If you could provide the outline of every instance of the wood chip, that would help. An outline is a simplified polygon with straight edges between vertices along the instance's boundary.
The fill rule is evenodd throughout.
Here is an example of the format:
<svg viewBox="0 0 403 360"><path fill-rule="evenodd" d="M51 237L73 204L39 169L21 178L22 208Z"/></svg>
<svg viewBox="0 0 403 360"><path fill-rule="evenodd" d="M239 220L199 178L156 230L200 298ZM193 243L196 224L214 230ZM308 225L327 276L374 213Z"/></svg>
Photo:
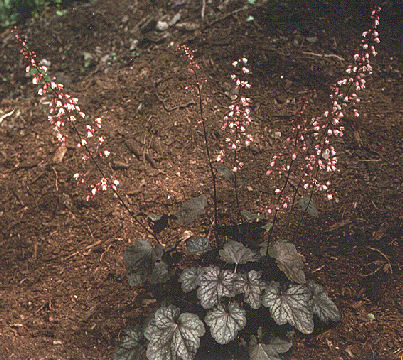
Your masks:
<svg viewBox="0 0 403 360"><path fill-rule="evenodd" d="M62 145L56 150L56 151L53 157L53 163L58 164L60 164L63 160L65 153L66 155L67 150L66 146Z"/></svg>

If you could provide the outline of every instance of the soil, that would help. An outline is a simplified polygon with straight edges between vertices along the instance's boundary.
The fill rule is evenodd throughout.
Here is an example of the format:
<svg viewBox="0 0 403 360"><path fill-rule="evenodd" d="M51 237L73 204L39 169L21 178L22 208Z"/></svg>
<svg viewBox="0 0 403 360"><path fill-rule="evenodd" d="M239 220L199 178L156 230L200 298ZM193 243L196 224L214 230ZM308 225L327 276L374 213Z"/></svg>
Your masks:
<svg viewBox="0 0 403 360"><path fill-rule="evenodd" d="M35 94L35 87L25 73L25 60L19 53L19 45L8 28L1 34L0 81L0 151L0 358L13 360L68 359L110 359L126 325L149 312L155 301L144 289L131 289L127 282L122 255L129 244L141 237L153 237L143 228L148 226L144 213L160 214L175 213L184 201L201 194L209 194L207 213L189 226L171 225L158 235L163 243L169 244L183 237L186 230L200 235L208 232L214 219L211 181L195 97L185 88L193 82L185 58L176 51L176 44L185 44L196 50L195 59L207 81L203 86L205 118L212 153L216 156L224 141L221 128L230 100L232 62L246 55L249 60L253 121L250 130L256 141L242 152L245 165L238 173L239 201L243 208L255 213L272 200L276 184L265 175L270 160L281 148L305 88L315 90L305 114L308 118L322 114L329 106L330 85L341 79L359 44L362 32L370 26L371 2L298 1L271 1L249 5L244 1L207 1L204 22L201 18L201 1L99 0L95 2L77 2L60 17L53 8L19 26L29 45L48 66L48 72L65 85L65 92L78 98L80 107L92 119L102 117L102 133L111 156L103 162L104 170L119 180L119 192L134 214L140 214L134 219L108 189L87 201L88 184L78 185L72 175L84 169L80 151L70 139L63 150L47 118L50 109L45 98ZM308 335L296 334L288 358L295 360L399 360L403 355L402 341L401 212L401 53L399 8L393 1L386 1L381 13L380 38L377 57L372 61L373 71L361 96L359 121L347 116L345 135L336 143L340 172L332 177L334 199L329 202L321 192L314 197L320 216L313 219L295 207L282 213L273 236L291 240L304 258L306 276L323 285L341 312L342 321ZM217 184L220 221L236 220L236 203L231 182L220 176ZM165 31L154 31L153 19L169 21L179 12L184 28L173 25ZM89 179L100 177L91 163L86 161L85 168Z"/></svg>

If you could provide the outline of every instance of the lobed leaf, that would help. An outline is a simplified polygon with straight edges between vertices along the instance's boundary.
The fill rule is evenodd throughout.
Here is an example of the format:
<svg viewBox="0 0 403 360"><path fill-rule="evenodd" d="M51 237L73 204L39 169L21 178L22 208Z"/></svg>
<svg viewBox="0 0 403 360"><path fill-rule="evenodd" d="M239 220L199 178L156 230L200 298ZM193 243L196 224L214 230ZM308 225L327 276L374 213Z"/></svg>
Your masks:
<svg viewBox="0 0 403 360"><path fill-rule="evenodd" d="M216 168L219 174L220 173L225 179L229 180L233 180L234 176L234 175L233 171L224 165L223 165L220 163L216 165Z"/></svg>
<svg viewBox="0 0 403 360"><path fill-rule="evenodd" d="M211 245L210 247L209 239L204 237L194 237L192 236L186 240L186 244L187 248L189 254L202 254L207 252L211 250Z"/></svg>
<svg viewBox="0 0 403 360"><path fill-rule="evenodd" d="M268 345L279 354L288 352L292 346L292 343L286 340L282 339L278 337L274 337L269 341Z"/></svg>
<svg viewBox="0 0 403 360"><path fill-rule="evenodd" d="M146 214L149 220L152 224L152 228L153 232L157 234L163 230L168 226L168 222L169 216L166 214L160 215L162 216L158 216L151 214Z"/></svg>
<svg viewBox="0 0 403 360"><path fill-rule="evenodd" d="M208 199L206 195L201 195L191 199L185 202L181 208L177 211L176 216L176 221L181 225L187 225L191 223L197 219L200 215L204 214L205 208L207 204Z"/></svg>
<svg viewBox="0 0 403 360"><path fill-rule="evenodd" d="M204 320L206 324L210 327L210 331L213 338L220 344L226 344L235 339L237 335L238 331L244 328L246 324L246 311L240 307L237 301L229 304L227 310L222 304L218 304L218 306L208 312Z"/></svg>
<svg viewBox="0 0 403 360"><path fill-rule="evenodd" d="M213 266L205 267L203 272L200 276L200 285L197 291L197 297L199 298L201 305L204 309L210 309L215 306L220 298L225 297L235 297L234 284L235 274L230 271L225 270L221 270L217 267Z"/></svg>
<svg viewBox="0 0 403 360"><path fill-rule="evenodd" d="M332 321L340 321L340 314L336 306L333 301L329 298L325 289L320 285L312 281L310 281L306 284L312 293L313 299L313 313L319 317L321 321L325 322Z"/></svg>
<svg viewBox="0 0 403 360"><path fill-rule="evenodd" d="M308 214L314 217L318 217L318 211L315 206L312 198L301 198L298 202L298 203L304 211L308 212Z"/></svg>
<svg viewBox="0 0 403 360"><path fill-rule="evenodd" d="M245 274L241 274L236 278L235 283L235 291L238 293L243 293L245 302L249 304L254 310L260 308L261 302L261 295L265 288L265 284L260 278L262 274L252 269L249 273Z"/></svg>
<svg viewBox="0 0 403 360"><path fill-rule="evenodd" d="M282 360L279 356L280 353L284 353L288 351L292 347L292 343L281 339L277 337L272 339L266 345L265 343L257 342L255 337L253 336L250 343L249 352L250 356L250 360Z"/></svg>
<svg viewBox="0 0 403 360"><path fill-rule="evenodd" d="M273 223L267 223L264 225L260 227L263 229L263 230L268 231L273 227Z"/></svg>
<svg viewBox="0 0 403 360"><path fill-rule="evenodd" d="M168 265L164 262L160 260L159 260L155 262L152 273L151 274L147 279L148 280L150 284L158 284L163 283L169 280L169 269Z"/></svg>
<svg viewBox="0 0 403 360"><path fill-rule="evenodd" d="M143 284L146 280L150 280L154 283L162 282L166 280L168 269L167 265L161 261L163 253L163 247L160 245L153 247L148 239L141 239L136 239L136 240L134 245L128 247L123 254L123 259L125 263L128 280L131 287L139 286Z"/></svg>
<svg viewBox="0 0 403 360"><path fill-rule="evenodd" d="M266 289L262 299L262 304L270 309L271 314L275 322L279 325L283 325L287 323L297 328L301 333L308 334L312 333L314 325L313 320L313 302L311 292L306 286L300 285L290 285L284 292L280 288L280 284L276 282L272 282Z"/></svg>
<svg viewBox="0 0 403 360"><path fill-rule="evenodd" d="M254 252L238 241L230 240L224 246L224 248L219 251L220 258L224 261L231 264L244 264L250 261L250 262L257 261L257 256Z"/></svg>
<svg viewBox="0 0 403 360"><path fill-rule="evenodd" d="M197 288L200 284L200 276L203 272L205 268L197 267L190 267L185 269L184 269L179 278L179 282L181 282L181 285L182 291L186 293L191 291Z"/></svg>
<svg viewBox="0 0 403 360"><path fill-rule="evenodd" d="M142 343L143 338L142 329L131 327L126 328L123 333L122 341L116 348L113 355L113 360L141 360L144 352L145 348Z"/></svg>
<svg viewBox="0 0 403 360"><path fill-rule="evenodd" d="M172 304L167 307L161 307L156 312L153 320L151 320L145 330L144 335L149 342L146 353L148 360L174 360L178 359L185 360L193 360L200 345L200 337L204 335L205 331L203 323L197 315L189 313L180 314L180 309Z"/></svg>
<svg viewBox="0 0 403 360"><path fill-rule="evenodd" d="M294 281L300 284L305 283L305 275L303 270L304 264L300 255L293 244L288 242L284 240L278 240L274 243L269 245L268 254L275 259L278 266L281 271L283 271L289 280ZM266 249L263 247L260 251L265 253Z"/></svg>

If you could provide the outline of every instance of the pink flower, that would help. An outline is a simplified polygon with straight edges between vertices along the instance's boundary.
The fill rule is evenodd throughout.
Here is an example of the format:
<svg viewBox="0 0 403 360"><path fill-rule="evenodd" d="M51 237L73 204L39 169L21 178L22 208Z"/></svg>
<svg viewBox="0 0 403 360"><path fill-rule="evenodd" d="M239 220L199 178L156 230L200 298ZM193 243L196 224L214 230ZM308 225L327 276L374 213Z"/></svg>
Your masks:
<svg viewBox="0 0 403 360"><path fill-rule="evenodd" d="M64 146L70 133L64 129L66 125L70 126L70 131L77 136L76 146L84 152L80 156L84 161L101 157L109 155L109 151L105 150L102 152L98 149L104 141L102 135L94 138L95 130L91 125L77 122L78 117L83 119L86 117L84 113L77 104L79 99L70 96L62 91L64 85L55 83L55 77L50 78L47 74L48 70L46 66L37 63L35 52L29 50L27 43L23 37L17 31L16 27L11 31L15 32L15 36L20 43L22 47L20 51L29 63L26 67L26 72L32 74L32 83L36 85L40 83L41 87L38 91L39 96L47 95L51 97L49 110L52 115L47 118L52 125L56 133L56 137ZM103 178L95 184L90 185L91 193L87 195L87 199L91 198L100 188L104 190L111 184L115 190L118 183L112 182L112 177L109 179ZM74 179L83 184L86 180L85 174L78 172L74 174ZM99 129L101 126L101 118L95 118L95 124Z"/></svg>

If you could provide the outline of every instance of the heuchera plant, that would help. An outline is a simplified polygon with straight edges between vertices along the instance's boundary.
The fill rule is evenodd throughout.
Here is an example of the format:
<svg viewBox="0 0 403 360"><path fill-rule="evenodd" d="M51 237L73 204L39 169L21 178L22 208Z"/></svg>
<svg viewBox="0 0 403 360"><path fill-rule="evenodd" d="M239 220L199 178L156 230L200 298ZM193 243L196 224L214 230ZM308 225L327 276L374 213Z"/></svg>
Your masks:
<svg viewBox="0 0 403 360"><path fill-rule="evenodd" d="M220 246L212 245L207 237L193 236L185 240L188 255L197 255L193 265L185 268L178 275L178 268L172 270L171 248L152 247L148 240L142 239L127 249L124 256L129 280L141 277L145 286L168 281L159 288L157 296L162 301L141 326L131 327L125 331L122 344L116 349L115 359L141 359L143 350L149 360L176 359L188 360L197 358L202 337L209 331L209 338L224 346L233 343L232 349L217 356L235 355L234 359L246 359L248 352L250 360L279 360L292 346L290 340L278 335L283 333L281 326L290 325L305 335L312 333L314 328L314 317L325 323L341 320L339 311L322 286L311 280L306 280L302 258L292 243L282 239L257 243L255 237L269 229L269 241L279 211L293 204L299 195L299 205L314 217L319 213L313 204L312 195L314 190L329 191L330 182L320 183L320 171L335 172L337 160L335 148L331 143L331 136L342 136L344 131L343 118L349 109L356 118L360 115L354 105L360 101L357 92L365 88L365 77L373 71L369 61L371 55L375 55L374 43L378 43L379 7L372 12L374 27L364 34L359 53L354 55L354 64L345 69L348 77L339 81L332 89L330 110L325 111L323 115L306 120L304 114L310 92L306 93L292 130L292 137L286 139L283 151L272 158L267 175L272 176L277 175L284 180L282 187L276 188L277 204L264 209L264 214L274 214L273 223L268 223L260 216L244 211L240 212L249 222L237 225L228 232L224 230L225 235L235 237ZM220 163L228 152L233 151L232 169L235 175L243 166L237 155L241 146L248 146L253 139L246 131L252 120L249 107L250 99L239 92L250 87L250 83L233 74L235 89L228 113L224 119L223 130L228 132L226 139L227 149L219 151L217 159ZM193 219L203 212L207 201L201 203L200 199L196 198L188 201L177 214L186 213L189 219ZM249 74L246 57L233 62L234 67L241 66L242 74ZM192 52L186 47L186 54L191 53L191 70L194 74L200 69L195 63ZM216 358L201 347L199 353L200 359ZM199 97L201 97L200 82L195 82ZM307 198L301 195L303 189L311 192ZM199 123L205 124L201 109ZM202 345L207 348L212 347L208 340ZM241 347L246 338L249 342L248 346ZM179 276L180 290L174 279ZM255 320L252 324L247 321L251 316ZM332 194L328 191L327 198L332 200ZM200 304L201 308L195 308L194 304ZM268 322L269 315L274 323ZM188 295L185 299L181 291ZM148 275L143 272L148 268Z"/></svg>
<svg viewBox="0 0 403 360"><path fill-rule="evenodd" d="M237 209L247 221L233 226L217 226L216 174L219 168L213 164L203 112L202 83L206 80L199 74L200 68L194 60L194 52L185 46L180 48L185 53L194 81L190 89L195 91L199 101L199 117L198 124L202 126L208 164L213 181L216 242L211 242L208 236L192 236L184 240L185 250L179 250L180 241L169 247L163 245L156 235L166 227L172 218L178 225L187 226L205 213L208 197L203 195L190 199L173 215L147 215L153 226L151 232L158 243L154 246L148 238L138 239L126 249L123 257L130 287L146 287L157 298L157 305L148 317L124 330L121 343L114 351L114 360L142 360L145 355L148 360L171 360L214 359L219 358L261 360L277 360L293 346L284 334L291 326L306 335L313 332L315 318L325 323L341 320L339 311L322 286L306 278L302 258L292 243L281 239L272 240L271 236L279 211L287 209L289 203L293 204L301 189L310 191L309 198L299 197L299 205L313 216L319 216L311 198L314 190L327 191L329 184L320 182L319 171L331 172L336 170L336 154L330 140L332 136L342 136L344 131L342 124L345 112L351 107L354 116L360 116L354 105L360 100L357 93L365 87L365 77L371 73L370 56L376 54L374 46L378 41L379 7L372 12L374 26L364 33L360 49L354 56L354 64L347 68L347 78L339 80L332 90L330 109L309 121L303 119L306 101L301 101L301 109L292 130L292 137L286 139L284 150L272 158L267 175L278 175L285 181L276 189L277 203L264 209L264 215L274 215L271 224L261 216ZM76 145L80 149L86 149L82 159L96 162L96 158L110 154L100 150L104 137L95 137L95 129L102 125L97 118L94 125L86 125L83 133L76 126L77 118L85 119L85 115L77 105L77 100L62 92L63 87L47 75L47 69L36 62L36 55L28 49L25 39L17 33L16 37L22 44L22 52L29 62L27 69L33 77L33 83L39 85L38 95L51 94L49 119L63 147L68 136L63 127L68 123L79 140ZM254 140L246 130L252 120L249 107L250 99L241 93L251 85L234 74L235 89L228 113L224 119L223 131L227 131L226 148L219 151L217 160L221 162L229 151L233 151L232 170L235 175L243 166L238 157L240 148ZM126 208L116 189L118 183L115 179L106 177L98 165L102 178L90 188L90 194L94 195L109 185ZM248 60L243 57L233 63L244 75L250 73L246 65ZM180 268L178 255L188 254L188 267ZM255 241L268 231L267 242ZM214 353L214 342L221 346L222 352ZM233 238L225 242L221 241L222 235ZM82 182L85 176L79 174L74 177ZM93 150L88 144L95 138Z"/></svg>

